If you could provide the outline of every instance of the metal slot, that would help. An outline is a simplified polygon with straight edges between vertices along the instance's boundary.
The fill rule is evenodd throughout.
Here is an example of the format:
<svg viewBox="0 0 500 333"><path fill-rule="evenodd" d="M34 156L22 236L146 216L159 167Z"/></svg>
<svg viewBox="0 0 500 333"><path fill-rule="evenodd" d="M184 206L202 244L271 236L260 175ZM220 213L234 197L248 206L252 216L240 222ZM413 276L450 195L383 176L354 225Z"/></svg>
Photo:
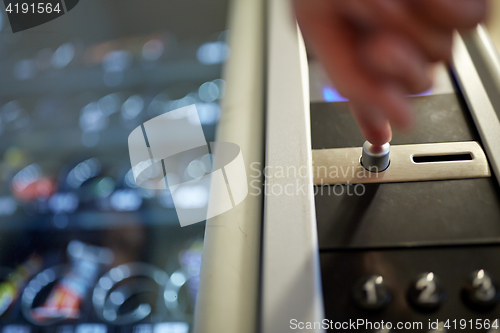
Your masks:
<svg viewBox="0 0 500 333"><path fill-rule="evenodd" d="M413 162L416 163L430 163L441 162L464 161L470 161L474 158L473 157L470 153L465 153L467 154L462 154L440 155L417 155L419 156L413 155L412 158Z"/></svg>
<svg viewBox="0 0 500 333"><path fill-rule="evenodd" d="M313 173L315 185L353 184L360 183L379 183L444 180L491 177L491 172L485 154L478 142L452 142L448 143L417 144L413 145L391 145L390 166L384 172L370 172L363 168L360 162L360 158L362 151L362 147L317 150L313 150Z"/></svg>

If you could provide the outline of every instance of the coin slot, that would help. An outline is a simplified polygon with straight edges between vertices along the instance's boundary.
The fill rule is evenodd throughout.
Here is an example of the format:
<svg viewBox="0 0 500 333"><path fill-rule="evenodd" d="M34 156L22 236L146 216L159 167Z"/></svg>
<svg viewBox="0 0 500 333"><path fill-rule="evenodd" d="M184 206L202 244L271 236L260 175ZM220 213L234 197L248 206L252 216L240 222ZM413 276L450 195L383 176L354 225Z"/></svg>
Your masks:
<svg viewBox="0 0 500 333"><path fill-rule="evenodd" d="M455 154L437 155L427 155L429 156L424 155L412 156L412 159L414 163L427 163L442 162L465 161L469 161L473 160L473 157L471 153L463 153L459 154Z"/></svg>

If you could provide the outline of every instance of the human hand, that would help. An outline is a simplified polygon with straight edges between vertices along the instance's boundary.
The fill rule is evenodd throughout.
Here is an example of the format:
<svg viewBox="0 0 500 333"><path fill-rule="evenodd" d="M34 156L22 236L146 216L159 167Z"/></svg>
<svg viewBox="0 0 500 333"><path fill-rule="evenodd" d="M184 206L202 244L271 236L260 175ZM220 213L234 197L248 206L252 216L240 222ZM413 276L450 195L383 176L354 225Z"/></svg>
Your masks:
<svg viewBox="0 0 500 333"><path fill-rule="evenodd" d="M432 83L430 78L431 67L437 61L450 61L453 29L464 30L473 28L486 17L487 9L487 0L294 0L296 15L302 32L316 57L321 61L328 75L341 95L349 99L352 111L365 138L373 144L382 144L391 140L392 135L391 124L402 129L411 128L413 121L413 114L406 95L419 93L429 89Z"/></svg>

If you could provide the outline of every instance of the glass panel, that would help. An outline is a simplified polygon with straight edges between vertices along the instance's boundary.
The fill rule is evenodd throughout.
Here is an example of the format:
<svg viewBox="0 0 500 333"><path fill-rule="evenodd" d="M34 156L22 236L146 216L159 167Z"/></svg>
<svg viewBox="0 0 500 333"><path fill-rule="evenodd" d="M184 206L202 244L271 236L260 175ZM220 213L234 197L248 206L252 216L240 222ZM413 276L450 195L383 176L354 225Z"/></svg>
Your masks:
<svg viewBox="0 0 500 333"><path fill-rule="evenodd" d="M164 113L191 104L196 104L206 141L213 141L225 84L221 77L222 65L228 54L226 24L227 0L162 1L82 0L70 11L55 20L14 34L4 11L0 12L0 275L0 321L3 332L30 332L41 326L44 331L104 333L108 331L161 332L189 332L191 328L203 244L204 222L181 228L169 190L150 190L139 188L134 181L127 145L129 134L146 121ZM201 158L193 168L210 171L210 158Z"/></svg>

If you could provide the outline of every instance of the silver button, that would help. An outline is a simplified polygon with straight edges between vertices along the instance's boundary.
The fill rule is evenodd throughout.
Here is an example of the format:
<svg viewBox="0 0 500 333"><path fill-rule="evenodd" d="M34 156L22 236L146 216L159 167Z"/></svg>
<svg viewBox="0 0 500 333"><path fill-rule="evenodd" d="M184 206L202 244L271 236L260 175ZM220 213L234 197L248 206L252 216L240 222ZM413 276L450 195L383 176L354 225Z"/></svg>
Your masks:
<svg viewBox="0 0 500 333"><path fill-rule="evenodd" d="M366 170L373 172L381 172L385 170L389 167L390 160L389 158L390 148L390 144L386 143L380 146L378 145L374 145L367 141L364 142L362 152L361 163Z"/></svg>

